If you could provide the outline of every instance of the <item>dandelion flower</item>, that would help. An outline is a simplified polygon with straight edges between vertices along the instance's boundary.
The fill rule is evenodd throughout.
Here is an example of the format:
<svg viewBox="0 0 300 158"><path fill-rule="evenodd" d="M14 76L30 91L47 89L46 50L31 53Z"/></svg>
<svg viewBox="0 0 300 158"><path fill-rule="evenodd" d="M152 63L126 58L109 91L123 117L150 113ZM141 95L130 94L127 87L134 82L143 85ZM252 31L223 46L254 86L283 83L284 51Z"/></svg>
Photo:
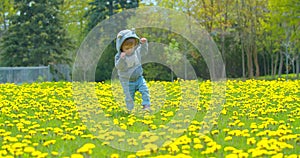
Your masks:
<svg viewBox="0 0 300 158"><path fill-rule="evenodd" d="M119 154L113 154L109 157L112 158L119 158Z"/></svg>
<svg viewBox="0 0 300 158"><path fill-rule="evenodd" d="M84 158L84 156L80 154L73 154L72 153L71 158Z"/></svg>
<svg viewBox="0 0 300 158"><path fill-rule="evenodd" d="M31 147L25 147L24 150L24 152L29 153L31 153L35 151L35 148Z"/></svg>
<svg viewBox="0 0 300 158"><path fill-rule="evenodd" d="M50 153L54 156L58 156L60 154L58 152L54 151L53 151Z"/></svg>
<svg viewBox="0 0 300 158"><path fill-rule="evenodd" d="M224 137L226 138L223 140L228 141L232 140L232 137L230 136L226 136L228 137Z"/></svg>

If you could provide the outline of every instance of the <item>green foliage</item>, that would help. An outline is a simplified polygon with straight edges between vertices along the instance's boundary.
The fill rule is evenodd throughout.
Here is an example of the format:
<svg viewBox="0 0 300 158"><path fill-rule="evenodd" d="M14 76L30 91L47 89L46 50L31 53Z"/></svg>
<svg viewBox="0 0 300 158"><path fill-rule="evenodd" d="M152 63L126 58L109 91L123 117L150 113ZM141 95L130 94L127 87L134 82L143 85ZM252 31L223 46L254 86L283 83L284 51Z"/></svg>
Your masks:
<svg viewBox="0 0 300 158"><path fill-rule="evenodd" d="M171 40L168 46L164 47L165 53L164 51L165 59L166 59L168 64L172 65L173 64L178 64L179 60L182 58L182 54L179 53L179 44L175 39L171 39Z"/></svg>
<svg viewBox="0 0 300 158"><path fill-rule="evenodd" d="M134 8L138 7L138 1L132 1L112 0L94 0L89 3L89 9L86 13L84 17L88 19L88 23L85 29L85 34L88 34L97 24L113 15L122 11L126 9ZM107 80L111 79L112 72L114 68L114 57L117 52L115 49L115 41L112 41L110 45L107 46L107 47L101 56L101 58L98 63L96 70L96 81L100 81ZM124 17L124 19L125 19L129 17ZM125 23L123 22L119 22L123 24ZM114 24L117 25L119 24Z"/></svg>
<svg viewBox="0 0 300 158"><path fill-rule="evenodd" d="M111 79L112 72L114 68L114 58L116 51L115 52L115 47L113 45L109 45L104 51L100 58L98 63L97 65L96 72L95 77L96 75L96 81L100 81L109 80Z"/></svg>
<svg viewBox="0 0 300 158"><path fill-rule="evenodd" d="M164 59L165 59L167 64L170 65L171 70L173 70L173 67L176 65L180 65L179 62L182 58L182 55L179 51L179 43L173 38L172 38L169 44L169 45L164 47L164 55L163 53ZM171 71L171 79L173 82L173 71Z"/></svg>
<svg viewBox="0 0 300 158"><path fill-rule="evenodd" d="M86 30L88 32L87 33L97 25L97 24L113 15L120 12L125 9L135 8L139 6L138 5L139 1L133 0L126 1L122 0L95 0L89 3L90 7L90 8L86 13L85 17L89 19Z"/></svg>
<svg viewBox="0 0 300 158"><path fill-rule="evenodd" d="M148 80L153 80L166 81L170 81L171 75L171 70L167 67L158 63L148 63L143 65L144 73L145 78ZM176 79L176 76L175 77Z"/></svg>
<svg viewBox="0 0 300 158"><path fill-rule="evenodd" d="M63 26L59 16L59 6L62 1L58 0L46 1L48 0L39 0L27 1L15 0L14 7L18 12L10 18L11 24L7 32L4 36L1 43L2 52L1 57L1 65L6 66L31 66L46 65L60 63L70 63L70 58L66 55L66 51L73 47L72 41L68 38L67 33Z"/></svg>
<svg viewBox="0 0 300 158"><path fill-rule="evenodd" d="M13 7L13 1L9 0L1 0L0 3L0 38L2 33L2 32L6 31L8 29L9 23L8 18L15 13L15 11Z"/></svg>
<svg viewBox="0 0 300 158"><path fill-rule="evenodd" d="M61 6L60 4L60 16L62 17L62 21L64 26L68 32L70 37L73 39L78 47L81 43L85 36L84 28L85 29L86 28L88 20L85 16L87 10L89 10L91 6L88 4L93 0L83 0L85 1L77 0L64 0L62 4Z"/></svg>
<svg viewBox="0 0 300 158"><path fill-rule="evenodd" d="M52 1L44 0L39 1L35 0L30 1L14 0L0 0L0 32L1 58L0 65L9 66L46 65L50 63L62 63L74 60L75 52L87 34L99 23L115 14L127 9L154 5L182 12L196 20L201 28L205 28L217 44L226 66L226 72L228 77L249 77L251 72L258 69L265 70L270 75L277 71L281 61L274 58L281 52L289 53L289 67L297 67L296 62L300 62L300 42L299 30L300 4L298 0L224 0L220 1L208 0L176 0L172 1L164 0L157 1L121 0L56 0ZM179 43L178 48L190 62L194 68L198 77L209 78L209 72L205 61L196 49L184 38L166 30L162 31L155 28L144 28L137 31L139 35L151 41L168 45L173 38ZM116 52L114 48L114 41L105 51L98 64L96 74L96 81L109 79L114 66L113 59ZM145 65L144 75L152 79L170 80L170 69L159 64L150 63ZM148 15L144 20L159 24L160 13ZM128 14L123 16L129 27L135 27L135 22L142 19L131 19ZM177 23L173 26L182 26L182 20L178 17L170 15L171 21ZM174 56L169 55L166 59L170 62ZM116 27L121 26L117 22ZM258 63L254 63L257 58Z"/></svg>

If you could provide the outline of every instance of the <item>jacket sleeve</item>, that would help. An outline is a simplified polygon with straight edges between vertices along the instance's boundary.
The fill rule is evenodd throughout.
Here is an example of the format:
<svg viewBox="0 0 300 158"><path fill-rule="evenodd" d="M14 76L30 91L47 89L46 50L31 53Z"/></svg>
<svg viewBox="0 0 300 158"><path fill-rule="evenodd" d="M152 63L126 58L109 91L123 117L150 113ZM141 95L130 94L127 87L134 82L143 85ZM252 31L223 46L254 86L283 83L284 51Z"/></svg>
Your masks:
<svg viewBox="0 0 300 158"><path fill-rule="evenodd" d="M148 42L145 43L140 45L141 46L137 49L139 49L138 52L142 55L147 55L148 53Z"/></svg>
<svg viewBox="0 0 300 158"><path fill-rule="evenodd" d="M123 59L120 57L120 53L117 53L115 57L115 67L119 70L123 70L127 68L127 64L126 64L125 59Z"/></svg>

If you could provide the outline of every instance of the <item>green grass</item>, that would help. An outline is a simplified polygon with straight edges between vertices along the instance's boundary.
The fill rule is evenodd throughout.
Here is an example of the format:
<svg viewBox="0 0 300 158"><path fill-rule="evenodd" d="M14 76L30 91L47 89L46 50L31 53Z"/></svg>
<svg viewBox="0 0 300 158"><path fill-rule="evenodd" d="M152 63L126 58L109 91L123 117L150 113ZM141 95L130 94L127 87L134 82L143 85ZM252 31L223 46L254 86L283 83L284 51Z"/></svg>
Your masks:
<svg viewBox="0 0 300 158"><path fill-rule="evenodd" d="M250 149L256 149L258 142L265 139L289 144L295 148L283 148L277 153L282 153L287 156L300 153L300 119L300 83L299 79L287 82L283 80L268 81L264 80L247 80L247 82L233 81L227 81L226 101L220 111L210 109L211 84L207 82L199 82L199 87L186 87L192 90L200 90L201 95L191 99L199 100L199 104L193 108L195 115L183 110L192 105L181 105L181 91L179 83L165 82L149 82L149 86L154 113L137 112L132 114L126 112L121 88L112 94L111 89L113 85L109 83L95 83L97 98L103 100L99 105L87 100L88 96L83 95L81 110L88 112L83 119L79 113L72 94L72 84L65 82L49 82L19 85L0 84L0 153L6 151L8 155L14 155L18 150L23 151L24 147L17 149L3 149L7 145L11 147L16 143L21 143L43 153L48 153L48 157L69 157L86 144L91 143L96 146L90 152L81 154L85 157L109 157L113 154L117 154L121 157L132 155L138 156L137 152L124 151L117 148L132 149L143 147L142 141L156 134L160 134L158 140L152 143L158 143L158 149L145 156L150 157L169 154L174 156L184 153L193 157L224 157L233 151L223 151L227 147L234 147L246 153L251 157ZM104 118L111 121L115 119L127 126L127 132L136 132L139 137L145 132L153 133L140 140L135 138L138 144L134 146L127 143L127 135L117 136L111 133L121 126L105 123ZM174 153L170 151L170 145L163 149L160 143L167 140L172 142L180 149ZM280 132L280 128L284 128L287 133L279 135L269 135L257 136L257 134L268 130L272 132ZM232 135L232 140L225 140L230 132L248 130L248 135ZM204 148L194 149L194 138L199 138ZM137 93L135 110L140 112L141 95ZM170 128L164 133L155 133L154 125L161 131L162 125ZM221 148L210 153L205 153L210 150L211 144L219 145ZM281 136L296 135L288 140L279 141ZM247 138L256 138L256 143L247 145ZM55 144L44 146L45 141L56 140ZM199 130L193 131L184 125L195 126ZM203 121L209 113L216 117ZM256 123L258 127L256 131L250 127L252 123ZM23 152L21 157L32 157L31 154ZM135 120L132 126L127 124L131 118ZM8 141L9 137L17 137L17 141ZM96 113L100 108L101 103L104 113ZM182 136L191 140L179 141ZM23 125L19 131L17 127L21 121ZM207 133L198 133L203 127ZM58 152L58 156L51 155L53 151ZM53 128L59 128L61 132L55 132ZM124 138L125 143L116 143ZM110 114L104 117L97 117L105 114ZM226 108L226 113L219 113ZM150 124L142 123L151 120ZM90 94L88 90L82 94ZM107 140L110 135L114 139ZM274 155L264 155L265 158ZM30 134L30 130L37 132ZM109 145L116 144L116 148ZM216 129L219 133L213 134ZM101 136L105 139L97 139ZM70 139L65 137L70 135ZM31 121L26 123L23 121Z"/></svg>

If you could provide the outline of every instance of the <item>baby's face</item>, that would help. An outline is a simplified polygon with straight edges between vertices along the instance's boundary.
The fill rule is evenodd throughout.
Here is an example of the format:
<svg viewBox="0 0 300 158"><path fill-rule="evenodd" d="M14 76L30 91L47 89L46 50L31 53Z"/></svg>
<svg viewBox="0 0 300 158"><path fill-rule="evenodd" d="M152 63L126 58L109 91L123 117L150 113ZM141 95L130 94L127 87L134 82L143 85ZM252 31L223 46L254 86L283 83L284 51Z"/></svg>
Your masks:
<svg viewBox="0 0 300 158"><path fill-rule="evenodd" d="M132 54L133 51L135 47L137 42L136 39L132 38L128 38L130 39L126 39L122 45L121 48L122 52L126 53L126 55L128 55Z"/></svg>
<svg viewBox="0 0 300 158"><path fill-rule="evenodd" d="M132 45L128 45L122 46L122 51L126 53L126 55L131 55L132 51L133 52L135 46L133 43Z"/></svg>

